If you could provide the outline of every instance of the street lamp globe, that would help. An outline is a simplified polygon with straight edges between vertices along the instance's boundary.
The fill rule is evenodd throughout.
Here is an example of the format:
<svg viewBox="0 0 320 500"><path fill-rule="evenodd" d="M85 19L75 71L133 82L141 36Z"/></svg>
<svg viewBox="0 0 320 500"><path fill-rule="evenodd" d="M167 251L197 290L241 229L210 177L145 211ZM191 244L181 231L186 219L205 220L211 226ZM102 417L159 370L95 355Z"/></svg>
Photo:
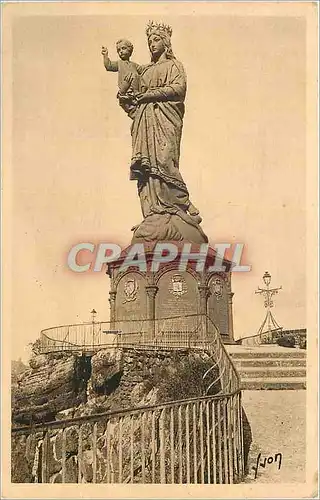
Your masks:
<svg viewBox="0 0 320 500"><path fill-rule="evenodd" d="M266 271L263 276L263 280L266 286L269 286L271 282L271 276L268 271Z"/></svg>

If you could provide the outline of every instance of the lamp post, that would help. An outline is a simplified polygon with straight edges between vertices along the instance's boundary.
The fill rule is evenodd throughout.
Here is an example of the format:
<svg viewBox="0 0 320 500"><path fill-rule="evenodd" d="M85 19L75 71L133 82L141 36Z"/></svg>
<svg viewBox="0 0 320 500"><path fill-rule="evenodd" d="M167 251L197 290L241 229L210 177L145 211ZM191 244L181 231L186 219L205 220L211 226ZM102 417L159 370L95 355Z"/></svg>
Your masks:
<svg viewBox="0 0 320 500"><path fill-rule="evenodd" d="M281 330L282 328L276 321L271 311L271 308L274 307L274 303L272 297L278 293L278 291L282 289L282 286L275 288L270 288L271 281L271 277L270 272L266 271L263 276L263 281L265 285L265 288L259 288L254 292L257 294L262 294L264 298L264 305L267 310L265 318L260 327L258 331L258 336L259 334L262 341L263 337L263 333L268 333L267 334L267 343L271 343L273 339L272 338L272 331L277 330ZM267 325L267 332L263 332L266 325Z"/></svg>
<svg viewBox="0 0 320 500"><path fill-rule="evenodd" d="M96 310L94 309L93 308L91 312L92 318L92 345L94 349L94 344L95 328L95 318L97 314Z"/></svg>

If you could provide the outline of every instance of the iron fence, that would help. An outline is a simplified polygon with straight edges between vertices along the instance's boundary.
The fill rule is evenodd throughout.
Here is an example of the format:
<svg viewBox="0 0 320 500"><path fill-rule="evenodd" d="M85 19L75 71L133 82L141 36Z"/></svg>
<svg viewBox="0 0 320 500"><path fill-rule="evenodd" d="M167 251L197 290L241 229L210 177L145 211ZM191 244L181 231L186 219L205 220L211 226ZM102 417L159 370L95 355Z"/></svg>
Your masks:
<svg viewBox="0 0 320 500"><path fill-rule="evenodd" d="M203 375L207 395L186 400L174 401L154 406L147 406L47 423L12 429L12 454L23 451L30 456L30 449L34 450L32 482L47 482L152 483L204 483L229 484L241 481L244 473L242 414L240 382L239 376L225 348L218 330L207 315L191 315L164 318L151 322L146 320L114 323L106 322L87 325L71 325L52 328L41 332L41 352L53 352L62 351L94 353L98 349L108 348L163 349L189 349L207 351L211 365ZM104 335L113 335L112 342L106 342Z"/></svg>
<svg viewBox="0 0 320 500"><path fill-rule="evenodd" d="M207 325L210 321L206 315L193 314L184 316L174 316L152 320L145 319L137 320L125 320L64 325L50 328L40 331L40 348L42 353L46 353L58 351L73 351L90 352L98 350L107 346L116 347L135 344L144 345L154 345L160 347L200 347L210 343L213 327L208 331Z"/></svg>
<svg viewBox="0 0 320 500"><path fill-rule="evenodd" d="M279 339L288 336L292 336L295 342L295 346L301 348L306 342L306 329L284 330L281 328L274 329L269 332L265 332L249 336L243 337L236 341L238 345L239 344L245 346L271 345L277 344Z"/></svg>
<svg viewBox="0 0 320 500"><path fill-rule="evenodd" d="M244 473L241 401L241 392L238 390L232 394L219 396L211 396L171 402L159 405L107 413L42 424L27 428L17 428L13 430L13 444L25 439L26 449L35 448L33 468L33 482L38 483L156 483L231 484L241 481Z"/></svg>
<svg viewBox="0 0 320 500"><path fill-rule="evenodd" d="M152 349L196 349L208 351L212 359L212 366L204 373L204 378L207 383L207 395L212 387L220 387L220 393L230 393L240 388L240 380L237 372L225 348L218 329L207 315L193 314L184 316L176 316L152 320L138 320L68 325L51 328L42 331L40 336L41 344L41 352L45 353L62 351L92 354L100 349L127 348Z"/></svg>

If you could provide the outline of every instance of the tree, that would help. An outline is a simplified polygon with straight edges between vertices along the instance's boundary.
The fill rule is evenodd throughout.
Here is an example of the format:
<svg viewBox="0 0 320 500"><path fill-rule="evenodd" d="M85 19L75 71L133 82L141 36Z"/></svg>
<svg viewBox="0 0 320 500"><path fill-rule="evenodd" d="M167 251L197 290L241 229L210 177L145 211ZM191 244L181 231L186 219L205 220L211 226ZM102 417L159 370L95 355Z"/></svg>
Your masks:
<svg viewBox="0 0 320 500"><path fill-rule="evenodd" d="M40 337L33 342L28 344L30 345L31 351L33 355L37 355L41 354L41 342Z"/></svg>

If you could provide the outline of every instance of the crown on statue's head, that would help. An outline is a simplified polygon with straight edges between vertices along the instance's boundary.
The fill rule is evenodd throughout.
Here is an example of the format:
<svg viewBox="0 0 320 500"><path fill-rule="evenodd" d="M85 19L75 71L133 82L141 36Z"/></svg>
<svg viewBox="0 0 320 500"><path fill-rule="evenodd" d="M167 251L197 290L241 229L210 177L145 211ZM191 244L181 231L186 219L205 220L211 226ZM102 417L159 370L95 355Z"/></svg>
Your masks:
<svg viewBox="0 0 320 500"><path fill-rule="evenodd" d="M157 34L161 36L161 35L165 37L170 38L172 34L172 28L168 25L163 24L165 23L158 23L153 21L149 21L149 22L146 29L146 33L148 38L153 34Z"/></svg>

